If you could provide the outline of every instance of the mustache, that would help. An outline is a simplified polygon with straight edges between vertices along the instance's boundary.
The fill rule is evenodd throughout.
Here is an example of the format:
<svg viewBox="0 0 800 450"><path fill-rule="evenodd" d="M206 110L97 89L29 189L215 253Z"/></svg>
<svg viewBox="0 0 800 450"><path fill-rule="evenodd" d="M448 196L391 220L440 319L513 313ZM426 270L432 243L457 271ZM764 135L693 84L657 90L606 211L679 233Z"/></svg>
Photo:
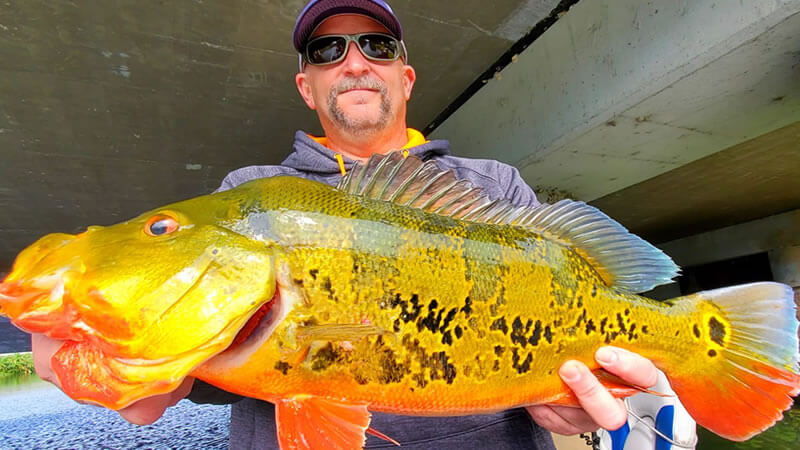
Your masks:
<svg viewBox="0 0 800 450"><path fill-rule="evenodd" d="M337 95L346 91L356 89L370 89L379 91L382 93L386 92L386 87L384 82L378 79L370 76L364 76L356 78L346 78L340 82L331 87L331 94Z"/></svg>

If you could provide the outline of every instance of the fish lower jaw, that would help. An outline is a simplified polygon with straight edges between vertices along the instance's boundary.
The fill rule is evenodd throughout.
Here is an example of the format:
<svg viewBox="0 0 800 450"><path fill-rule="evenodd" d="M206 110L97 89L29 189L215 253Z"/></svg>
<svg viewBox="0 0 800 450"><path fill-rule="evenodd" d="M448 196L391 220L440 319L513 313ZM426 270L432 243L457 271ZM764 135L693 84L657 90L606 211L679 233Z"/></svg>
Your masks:
<svg viewBox="0 0 800 450"><path fill-rule="evenodd" d="M282 303L277 289L271 300L264 304L253 313L247 323L242 328L235 337L231 345L211 360L223 361L244 360L261 346L270 336L279 322L286 313L281 314L282 310Z"/></svg>

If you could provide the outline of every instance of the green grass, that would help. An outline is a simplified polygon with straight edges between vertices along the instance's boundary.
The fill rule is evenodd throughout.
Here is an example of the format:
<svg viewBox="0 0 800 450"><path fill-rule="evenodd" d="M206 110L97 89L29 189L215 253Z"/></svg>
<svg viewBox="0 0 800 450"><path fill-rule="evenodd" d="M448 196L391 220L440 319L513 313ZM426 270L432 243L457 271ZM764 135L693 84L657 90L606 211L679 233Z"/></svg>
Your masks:
<svg viewBox="0 0 800 450"><path fill-rule="evenodd" d="M34 369L32 355L31 353L18 353L0 357L0 378L24 376L34 374Z"/></svg>

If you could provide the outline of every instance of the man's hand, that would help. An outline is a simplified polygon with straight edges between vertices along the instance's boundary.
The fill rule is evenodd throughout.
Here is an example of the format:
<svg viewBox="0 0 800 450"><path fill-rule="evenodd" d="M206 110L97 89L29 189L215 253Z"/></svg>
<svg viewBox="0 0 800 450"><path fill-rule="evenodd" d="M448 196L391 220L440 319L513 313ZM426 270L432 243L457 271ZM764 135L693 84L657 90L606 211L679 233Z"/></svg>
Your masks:
<svg viewBox="0 0 800 450"><path fill-rule="evenodd" d="M622 400L613 397L600 383L584 364L576 361L568 361L561 366L559 373L562 379L574 392L582 408L560 406L538 405L526 408L530 415L538 424L552 432L564 435L571 435L593 431L602 428L613 430L622 426L627 420L627 411ZM649 388L657 382L658 371L650 361L632 352L614 347L603 347L596 352L595 358L600 365L609 372L634 385Z"/></svg>
<svg viewBox="0 0 800 450"><path fill-rule="evenodd" d="M129 422L139 425L151 424L163 415L166 409L186 397L191 390L195 378L187 377L177 389L169 393L152 396L138 401L118 411L121 417ZM62 347L63 341L55 340L40 334L32 334L32 353L36 372L39 377L61 388L58 378L52 370L50 363L52 356Z"/></svg>

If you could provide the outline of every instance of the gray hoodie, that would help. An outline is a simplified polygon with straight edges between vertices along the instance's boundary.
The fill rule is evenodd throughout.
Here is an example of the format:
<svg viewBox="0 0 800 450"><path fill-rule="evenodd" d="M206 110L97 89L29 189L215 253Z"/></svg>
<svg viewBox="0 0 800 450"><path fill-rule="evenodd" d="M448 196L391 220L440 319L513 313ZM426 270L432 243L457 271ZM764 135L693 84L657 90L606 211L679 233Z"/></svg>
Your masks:
<svg viewBox="0 0 800 450"><path fill-rule="evenodd" d="M438 166L444 170L452 169L458 178L465 179L482 188L490 198L506 198L518 205L535 205L539 204L533 191L521 178L517 169L513 167L494 160L462 158L450 155L449 142L445 140L434 140L408 149L409 153L424 160L435 160ZM294 151L279 165L262 165L248 166L232 171L224 179L217 191L226 190L253 179L282 175L288 175L306 178L332 185L337 184L341 177L341 172L333 151L315 141L302 131L296 131L293 147ZM350 170L356 161L343 157L345 169Z"/></svg>
<svg viewBox="0 0 800 450"><path fill-rule="evenodd" d="M373 413L371 427L400 442L404 450L436 449L441 450L492 449L512 449L555 450L551 435L533 422L525 410L519 408L494 414L452 417L416 417ZM434 160L441 169L453 169L457 177L470 180L474 185L480 186L490 198L506 198L518 205L537 205L538 201L534 193L521 178L516 168L493 160L470 159L451 156L447 140L434 140L408 149L409 153L425 160ZM197 382L189 398L197 403L226 403L236 401L231 408L230 449L277 449L276 430L273 404L258 400L238 397L218 390L202 382ZM253 179L282 175L297 176L335 185L342 176L334 152L313 140L305 132L299 131L295 134L294 151L279 165L248 166L233 171L224 178L218 191L226 190ZM392 444L368 435L366 448L397 448ZM349 171L355 162L344 156L344 167Z"/></svg>

